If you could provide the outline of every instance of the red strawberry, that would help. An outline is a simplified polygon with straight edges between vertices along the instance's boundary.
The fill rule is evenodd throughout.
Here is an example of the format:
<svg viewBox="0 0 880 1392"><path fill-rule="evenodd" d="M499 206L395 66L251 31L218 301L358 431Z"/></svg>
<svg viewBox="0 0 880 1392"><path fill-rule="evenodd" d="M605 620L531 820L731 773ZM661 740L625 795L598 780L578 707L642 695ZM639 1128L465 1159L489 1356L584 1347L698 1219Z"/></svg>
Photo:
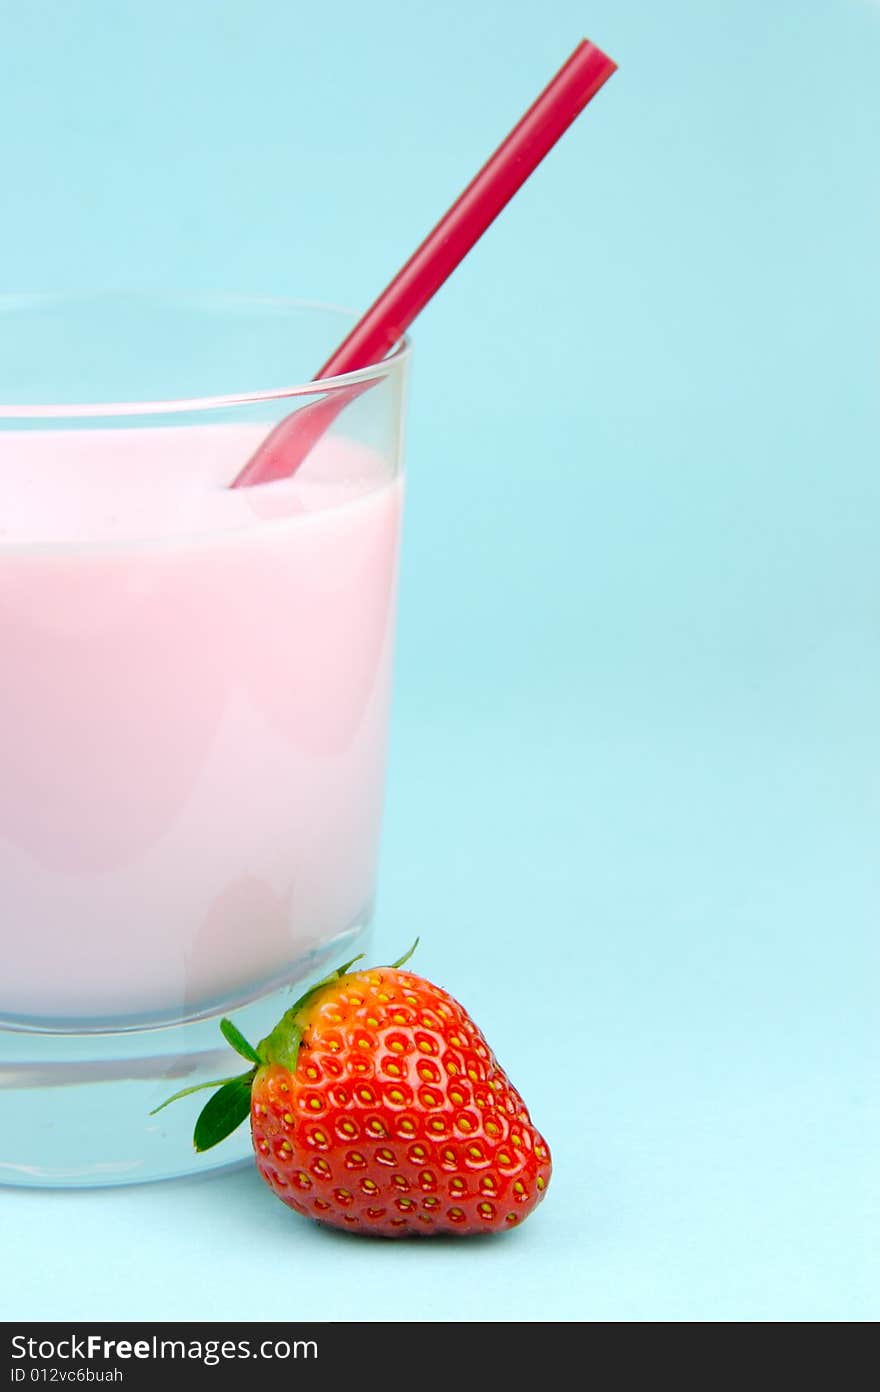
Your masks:
<svg viewBox="0 0 880 1392"><path fill-rule="evenodd" d="M303 1215L350 1231L386 1235L493 1232L518 1225L542 1199L552 1171L548 1147L532 1124L527 1109L464 1008L445 991L402 968L410 955L390 967L351 972L352 961L307 991L255 1051L228 1020L221 1027L228 1041L256 1067L222 1085L198 1118L194 1139L197 1150L205 1150L230 1133L249 1114L259 1173L282 1201Z"/></svg>

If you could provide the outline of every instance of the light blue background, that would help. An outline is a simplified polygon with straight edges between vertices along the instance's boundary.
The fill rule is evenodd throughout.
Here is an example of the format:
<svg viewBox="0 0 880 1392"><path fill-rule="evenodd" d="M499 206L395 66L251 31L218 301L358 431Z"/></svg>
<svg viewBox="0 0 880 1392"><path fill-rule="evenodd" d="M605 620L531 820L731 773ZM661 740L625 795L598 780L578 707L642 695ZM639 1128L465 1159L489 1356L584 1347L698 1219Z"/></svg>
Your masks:
<svg viewBox="0 0 880 1392"><path fill-rule="evenodd" d="M523 1229L493 1243L389 1246L327 1234L288 1215L250 1170L206 1180L91 1193L0 1192L0 1313L4 1318L840 1320L878 1317L877 921L880 820L880 564L878 560L880 5L869 0L463 1L441 8L399 0L335 4L2 0L0 289L127 285L222 288L367 303L585 31L618 59L621 70L418 322L409 436L410 490L378 949L386 957L422 933L418 966L470 1005L552 1143L557 1168L547 1201Z"/></svg>

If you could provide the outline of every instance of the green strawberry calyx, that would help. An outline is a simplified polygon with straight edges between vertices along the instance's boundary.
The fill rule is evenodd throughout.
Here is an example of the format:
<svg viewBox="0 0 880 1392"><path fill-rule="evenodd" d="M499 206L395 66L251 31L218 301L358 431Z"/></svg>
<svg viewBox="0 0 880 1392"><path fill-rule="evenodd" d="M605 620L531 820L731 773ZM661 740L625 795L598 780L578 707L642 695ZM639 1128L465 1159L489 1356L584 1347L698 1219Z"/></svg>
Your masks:
<svg viewBox="0 0 880 1392"><path fill-rule="evenodd" d="M149 1113L154 1116L170 1104L199 1091L217 1088L200 1113L194 1127L193 1142L196 1151L201 1153L213 1147L230 1135L249 1116L252 1086L259 1070L266 1065L280 1065L292 1073L295 1069L302 1037L308 1025L312 1005L319 994L338 983L365 954L359 954L331 972L308 989L284 1014L269 1034L254 1048L230 1019L225 1017L220 1020L220 1029L227 1043L252 1066L243 1073L190 1086L174 1093ZM389 967L393 970L402 967L413 955L420 941L417 937L409 950Z"/></svg>

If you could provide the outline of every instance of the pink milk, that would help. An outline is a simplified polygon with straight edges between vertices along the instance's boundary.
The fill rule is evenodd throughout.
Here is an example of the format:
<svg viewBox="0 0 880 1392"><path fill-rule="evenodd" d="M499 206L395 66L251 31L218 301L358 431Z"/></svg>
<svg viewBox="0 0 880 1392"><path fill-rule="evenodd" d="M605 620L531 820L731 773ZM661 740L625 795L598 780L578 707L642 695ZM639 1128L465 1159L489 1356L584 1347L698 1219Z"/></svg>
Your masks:
<svg viewBox="0 0 880 1392"><path fill-rule="evenodd" d="M266 429L236 424L156 429L0 432L0 1017L49 1021L180 1019L244 1001L285 980L331 940L352 935L371 913L382 805L402 485L382 456L344 439L324 439L292 480L248 491L225 488Z"/></svg>

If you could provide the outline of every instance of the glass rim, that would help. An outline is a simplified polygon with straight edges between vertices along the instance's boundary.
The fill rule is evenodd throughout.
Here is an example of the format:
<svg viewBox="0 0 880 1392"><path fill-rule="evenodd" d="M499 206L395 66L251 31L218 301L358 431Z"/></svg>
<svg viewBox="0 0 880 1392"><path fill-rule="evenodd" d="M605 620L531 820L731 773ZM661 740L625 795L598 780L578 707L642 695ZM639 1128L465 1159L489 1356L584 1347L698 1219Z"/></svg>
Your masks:
<svg viewBox="0 0 880 1392"><path fill-rule="evenodd" d="M48 403L21 404L0 402L0 421L17 420L101 419L193 413L328 393L361 383L380 380L395 366L407 361L411 353L411 340L405 332L387 356L376 363L347 373L261 390L192 397L64 404ZM139 299L157 304L163 302L228 304L239 306L264 306L335 314L355 325L359 315L349 307L313 299L210 290L156 290L120 287L103 290L43 291L0 294L0 307L73 303L101 299Z"/></svg>

